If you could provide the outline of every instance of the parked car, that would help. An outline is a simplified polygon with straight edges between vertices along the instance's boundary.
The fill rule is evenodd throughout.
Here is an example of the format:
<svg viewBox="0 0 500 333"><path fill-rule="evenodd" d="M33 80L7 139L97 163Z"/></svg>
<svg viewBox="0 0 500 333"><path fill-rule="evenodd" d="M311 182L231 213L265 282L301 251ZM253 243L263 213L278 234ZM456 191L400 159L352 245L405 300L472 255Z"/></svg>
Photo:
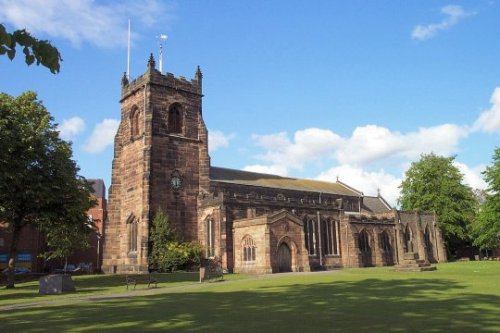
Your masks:
<svg viewBox="0 0 500 333"><path fill-rule="evenodd" d="M69 274L76 273L80 271L80 268L73 264L67 264L62 268L58 268L54 270L54 273L59 274Z"/></svg>
<svg viewBox="0 0 500 333"><path fill-rule="evenodd" d="M30 268L21 266L15 266L14 270L14 274L17 275L23 275L30 274L31 272ZM2 272L3 275L8 275L9 269L10 268L5 268Z"/></svg>

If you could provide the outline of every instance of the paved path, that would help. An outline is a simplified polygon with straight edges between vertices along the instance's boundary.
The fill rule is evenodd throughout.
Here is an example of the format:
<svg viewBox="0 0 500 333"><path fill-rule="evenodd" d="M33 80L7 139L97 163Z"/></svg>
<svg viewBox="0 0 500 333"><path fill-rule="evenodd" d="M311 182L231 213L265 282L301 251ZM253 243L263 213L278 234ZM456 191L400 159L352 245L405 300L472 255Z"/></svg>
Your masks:
<svg viewBox="0 0 500 333"><path fill-rule="evenodd" d="M100 294L88 296L65 298L60 298L43 301L26 303L22 303L0 306L0 312L5 311L26 308L38 307L46 305L72 304L84 301L90 301L114 299L127 298L139 296L151 295L173 291L183 290L187 291L194 290L205 287L212 287L230 284L236 284L242 282L247 282L250 280L261 280L282 278L297 275L324 274L331 274L336 271L322 271L320 272L296 272L275 274L271 274L252 276L248 278L237 280L226 280L221 282L198 283L169 287L169 286L147 289L138 289L124 292L108 294Z"/></svg>

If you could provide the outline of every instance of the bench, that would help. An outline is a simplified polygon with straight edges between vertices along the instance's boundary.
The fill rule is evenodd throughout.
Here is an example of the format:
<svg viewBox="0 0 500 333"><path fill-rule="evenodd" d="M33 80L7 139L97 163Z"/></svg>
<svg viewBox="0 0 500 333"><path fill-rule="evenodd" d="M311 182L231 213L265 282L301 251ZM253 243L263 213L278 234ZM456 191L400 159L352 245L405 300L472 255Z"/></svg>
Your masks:
<svg viewBox="0 0 500 333"><path fill-rule="evenodd" d="M140 275L132 277L126 275L126 287L128 291L130 285L133 285L135 291L135 289L137 284L146 284L147 282L148 288L149 289L153 283L155 288L157 288L158 280L150 273L146 276L147 275L140 276Z"/></svg>
<svg viewBox="0 0 500 333"><path fill-rule="evenodd" d="M200 283L211 279L224 280L221 260L217 258L212 258L214 259L202 259L201 263L200 272Z"/></svg>

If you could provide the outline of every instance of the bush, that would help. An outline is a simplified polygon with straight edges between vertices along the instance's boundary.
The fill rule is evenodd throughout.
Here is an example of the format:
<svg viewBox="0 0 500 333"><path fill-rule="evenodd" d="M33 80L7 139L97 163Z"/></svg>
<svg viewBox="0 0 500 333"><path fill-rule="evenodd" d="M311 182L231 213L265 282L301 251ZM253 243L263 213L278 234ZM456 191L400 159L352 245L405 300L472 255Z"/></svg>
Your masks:
<svg viewBox="0 0 500 333"><path fill-rule="evenodd" d="M172 241L156 253L155 257L153 258L155 269L161 272L173 272L180 269L187 270L199 267L201 254L201 247L196 243L183 243L175 241Z"/></svg>

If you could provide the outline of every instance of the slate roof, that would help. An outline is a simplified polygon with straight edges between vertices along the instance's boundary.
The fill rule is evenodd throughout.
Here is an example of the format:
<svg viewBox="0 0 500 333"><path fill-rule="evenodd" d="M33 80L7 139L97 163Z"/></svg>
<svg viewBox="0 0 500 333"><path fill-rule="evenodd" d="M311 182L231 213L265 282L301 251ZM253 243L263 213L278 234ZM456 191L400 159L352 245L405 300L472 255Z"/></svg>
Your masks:
<svg viewBox="0 0 500 333"><path fill-rule="evenodd" d="M105 191L106 193L104 181L101 179L87 179L88 182L91 183L94 190L94 193L93 193L96 198L100 198L104 199L105 197Z"/></svg>
<svg viewBox="0 0 500 333"><path fill-rule="evenodd" d="M261 187L278 189L302 191L333 194L351 196L361 197L362 193L339 182L335 183L314 180L290 178L273 175L230 169L215 167L210 167L210 177L211 181L223 183Z"/></svg>
<svg viewBox="0 0 500 333"><path fill-rule="evenodd" d="M369 196L365 196L363 199L363 205L362 210L368 212L377 214L378 213L385 213L390 211L391 209L390 205L380 196L374 197Z"/></svg>

